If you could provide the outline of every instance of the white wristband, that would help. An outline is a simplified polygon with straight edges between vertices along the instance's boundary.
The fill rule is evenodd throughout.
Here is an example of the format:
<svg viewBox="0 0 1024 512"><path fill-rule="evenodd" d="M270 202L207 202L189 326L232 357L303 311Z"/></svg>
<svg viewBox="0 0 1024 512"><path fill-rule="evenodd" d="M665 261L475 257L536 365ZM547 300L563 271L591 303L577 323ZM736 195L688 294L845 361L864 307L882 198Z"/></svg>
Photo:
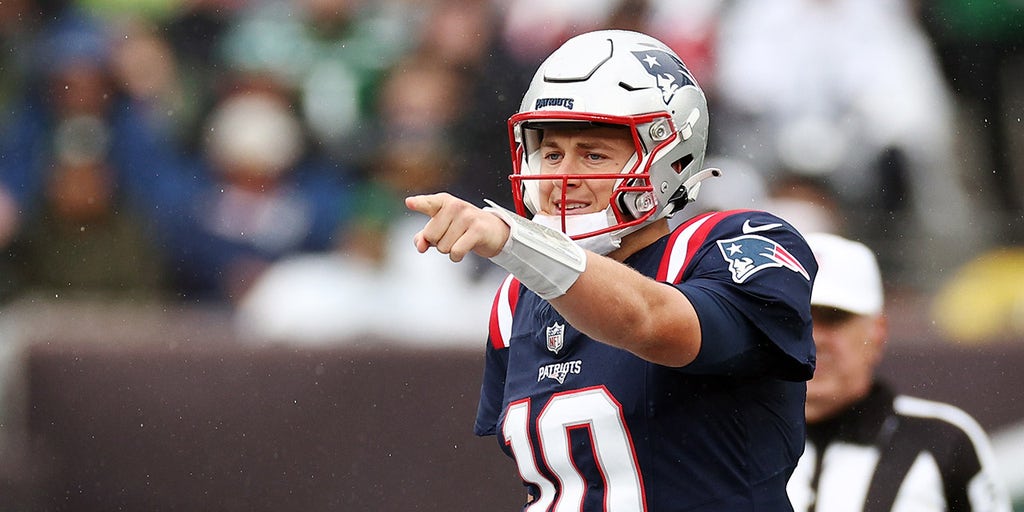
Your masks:
<svg viewBox="0 0 1024 512"><path fill-rule="evenodd" d="M531 221L511 212L489 200L484 201L490 206L483 208L502 219L510 228L509 237L499 254L489 259L494 263L504 268L517 278L522 284L545 300L549 300L563 295L575 282L586 267L586 252L566 234Z"/></svg>

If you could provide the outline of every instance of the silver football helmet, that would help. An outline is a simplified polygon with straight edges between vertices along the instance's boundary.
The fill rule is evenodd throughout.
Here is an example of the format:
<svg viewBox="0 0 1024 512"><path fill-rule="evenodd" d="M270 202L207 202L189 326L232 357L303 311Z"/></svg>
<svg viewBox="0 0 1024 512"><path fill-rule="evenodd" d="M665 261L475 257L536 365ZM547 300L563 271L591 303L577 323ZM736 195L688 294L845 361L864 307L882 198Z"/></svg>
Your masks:
<svg viewBox="0 0 1024 512"><path fill-rule="evenodd" d="M703 92L680 58L668 47L656 39L640 33L618 30L602 30L579 35L567 41L544 61L535 75L518 112L509 119L509 126L513 165L513 196L519 215L537 214L540 209L539 180L571 180L567 175L540 174L540 144L544 127L552 123L585 123L628 127L633 136L635 155L618 174L610 174L607 178L617 180L605 214L608 220L584 233L567 232L564 212L561 221L562 230L577 240L600 235L611 235L617 239L663 217L670 216L695 198L702 178L717 174L717 170L702 171L708 128L707 102Z"/></svg>

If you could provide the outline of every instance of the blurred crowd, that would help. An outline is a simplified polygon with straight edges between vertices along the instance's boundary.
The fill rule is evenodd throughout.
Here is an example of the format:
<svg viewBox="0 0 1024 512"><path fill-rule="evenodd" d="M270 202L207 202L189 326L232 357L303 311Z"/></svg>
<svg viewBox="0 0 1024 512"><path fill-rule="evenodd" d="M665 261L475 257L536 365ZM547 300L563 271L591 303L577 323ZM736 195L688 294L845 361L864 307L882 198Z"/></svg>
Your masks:
<svg viewBox="0 0 1024 512"><path fill-rule="evenodd" d="M446 190L481 205L485 197L511 208L507 122L541 59L569 36L597 28L639 29L663 40L679 53L709 95L712 131L707 164L723 168L724 178L705 184L693 209L753 207L774 210L801 229L834 231L878 247L881 262L899 289L925 294L960 285L958 269L991 250L1011 250L1024 244L1024 158L1019 147L1024 90L1023 13L1012 1L908 0L341 0L5 0L0 5L0 295L4 303L28 300L117 300L183 303L231 310L243 335L257 339L326 342L354 336L411 336L438 341L480 339L500 275L488 261L452 266L444 256L416 254L410 237L425 220L405 211L401 198L409 194ZM1009 318L1024 318L1024 286L994 307ZM1021 280L1022 265L1007 267Z"/></svg>

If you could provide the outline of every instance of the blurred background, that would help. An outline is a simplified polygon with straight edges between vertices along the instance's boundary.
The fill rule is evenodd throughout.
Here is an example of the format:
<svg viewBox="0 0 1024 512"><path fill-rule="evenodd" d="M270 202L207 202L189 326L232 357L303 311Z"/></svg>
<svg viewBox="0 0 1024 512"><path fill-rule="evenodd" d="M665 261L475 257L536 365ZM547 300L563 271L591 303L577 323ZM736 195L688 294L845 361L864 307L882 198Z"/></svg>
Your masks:
<svg viewBox="0 0 1024 512"><path fill-rule="evenodd" d="M491 299L503 274L484 259L453 265L443 255L415 253L411 239L426 219L406 212L401 200L408 194L447 190L479 205L488 198L511 208L507 124L541 59L570 36L597 28L620 28L646 31L677 50L710 99L711 133L706 164L724 171L679 218L709 209L760 208L778 213L804 232L827 230L863 241L877 251L886 278L892 336L883 370L905 392L952 402L974 415L992 435L1019 508L1024 511L1024 417L1024 62L1024 3L1019 0L565 0L5 0L0 3L0 427L0 510L491 510L522 501L515 474L492 440L470 436Z"/></svg>

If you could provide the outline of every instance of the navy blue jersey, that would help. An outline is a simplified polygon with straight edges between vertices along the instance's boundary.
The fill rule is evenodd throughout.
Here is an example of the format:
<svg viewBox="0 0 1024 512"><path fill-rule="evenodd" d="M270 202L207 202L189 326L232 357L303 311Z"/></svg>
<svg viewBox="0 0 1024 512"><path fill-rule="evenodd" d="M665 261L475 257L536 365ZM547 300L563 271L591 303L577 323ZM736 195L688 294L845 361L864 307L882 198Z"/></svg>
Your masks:
<svg viewBox="0 0 1024 512"><path fill-rule="evenodd" d="M814 355L809 305L811 286L817 266L808 247L796 230L776 216L760 211L705 213L686 222L669 235L629 257L625 263L641 273L676 288L692 302L701 323L702 345L696 360L682 369L650 363L628 352L590 339L565 321L555 309L509 276L498 292L493 307L483 383L475 430L478 435L496 435L503 450L515 459L533 501L526 511L652 511L792 510L784 489L804 447L805 381L813 375Z"/></svg>

